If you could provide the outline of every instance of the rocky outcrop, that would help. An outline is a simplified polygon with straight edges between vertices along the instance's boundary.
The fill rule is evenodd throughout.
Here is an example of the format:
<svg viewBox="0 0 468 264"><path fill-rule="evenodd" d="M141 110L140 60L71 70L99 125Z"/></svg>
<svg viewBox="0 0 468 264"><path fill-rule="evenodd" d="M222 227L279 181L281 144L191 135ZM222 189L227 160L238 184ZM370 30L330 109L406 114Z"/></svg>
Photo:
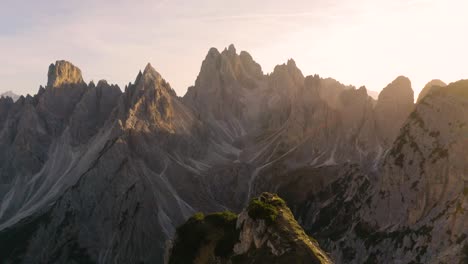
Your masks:
<svg viewBox="0 0 468 264"><path fill-rule="evenodd" d="M269 193L262 193L258 198L254 198L246 209L241 212L238 216L230 212L216 213L205 216L200 213L189 219L185 224L178 228L175 239L170 250L167 263L171 264L184 263L298 263L332 263L324 251L320 249L318 243L312 238L308 237L296 221L283 200L276 195Z"/></svg>
<svg viewBox="0 0 468 264"><path fill-rule="evenodd" d="M444 87L448 85L444 83L444 82L438 79L434 79L427 83L421 91L419 95L418 96L417 102L419 103L423 98L430 94L433 90L433 89L437 89L437 87Z"/></svg>
<svg viewBox="0 0 468 264"><path fill-rule="evenodd" d="M81 70L69 62L61 60L62 61L56 61L56 63L49 66L48 75L47 87L53 88L57 88L65 85L78 84L83 84L84 82L81 74Z"/></svg>

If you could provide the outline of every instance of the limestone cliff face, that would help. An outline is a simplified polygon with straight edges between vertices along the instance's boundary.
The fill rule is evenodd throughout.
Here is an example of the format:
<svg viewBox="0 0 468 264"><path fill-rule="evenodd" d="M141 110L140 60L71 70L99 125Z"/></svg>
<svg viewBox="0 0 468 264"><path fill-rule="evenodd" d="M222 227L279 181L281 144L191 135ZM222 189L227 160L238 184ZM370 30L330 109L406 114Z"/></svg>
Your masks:
<svg viewBox="0 0 468 264"><path fill-rule="evenodd" d="M467 193L467 132L468 114L467 110L468 100L467 94L468 86L467 81L459 81L429 95L419 103L408 119L384 162L381 179L376 191L380 194L374 197L369 213L375 224L381 227L406 228L418 229L425 228L430 231L416 239L417 243L426 244L428 253L422 254L421 258L433 264L442 259L454 263L460 258L459 253L463 246L468 228L467 213L468 202Z"/></svg>
<svg viewBox="0 0 468 264"><path fill-rule="evenodd" d="M326 254L312 238L308 237L296 221L283 200L276 195L269 193L262 193L259 197L252 200L247 208L238 215L228 212L212 214L205 216L198 214L193 217L185 224L179 227L171 248L168 252L167 264L194 263L200 264L207 263L298 263L322 264L332 263Z"/></svg>
<svg viewBox="0 0 468 264"><path fill-rule="evenodd" d="M375 174L365 174L357 167L337 169L337 178L328 184L323 180L319 182L326 185L317 192L303 186L311 179L305 179L307 174L295 176L290 186L279 188L279 194L284 193L297 201L299 218L303 221L306 230L310 230L318 240L323 242L322 246L330 251L333 259L341 263L432 263L446 262L451 263L462 263L468 230L466 211L467 202L466 175L466 148L467 98L468 85L466 81L459 81L426 96L409 116ZM301 188L301 192L307 192L308 198L295 194L294 188ZM328 235L327 231L333 233L334 239L323 239ZM330 218L334 219L330 223L325 220ZM309 177L315 174L309 172ZM319 231L316 226L322 227Z"/></svg>
<svg viewBox="0 0 468 264"><path fill-rule="evenodd" d="M450 85L443 90L427 97L416 108L411 114L406 122L385 161L382 180L380 189L382 201L386 201L391 208L387 213L377 213L380 222L405 225L412 225L426 217L438 206L445 208L445 202L452 201L462 194L466 177L466 135L465 125L468 121L468 110L464 107L467 103L467 98L455 92L453 88L464 87L468 90L467 81L461 81Z"/></svg>

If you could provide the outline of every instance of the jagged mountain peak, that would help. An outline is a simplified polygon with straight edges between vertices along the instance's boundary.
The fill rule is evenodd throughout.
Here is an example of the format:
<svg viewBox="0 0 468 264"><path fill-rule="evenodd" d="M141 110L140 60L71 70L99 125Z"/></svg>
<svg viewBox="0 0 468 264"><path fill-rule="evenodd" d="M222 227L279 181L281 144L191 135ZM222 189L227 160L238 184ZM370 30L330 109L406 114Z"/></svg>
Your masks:
<svg viewBox="0 0 468 264"><path fill-rule="evenodd" d="M219 55L220 53L218 49L214 47L210 48L207 54L206 58L211 57L215 57Z"/></svg>
<svg viewBox="0 0 468 264"><path fill-rule="evenodd" d="M411 86L411 82L410 79L404 76L398 76L397 78L390 83L380 92L378 101L385 100L391 98L395 100L402 100L414 102L414 92Z"/></svg>
<svg viewBox="0 0 468 264"><path fill-rule="evenodd" d="M298 86L303 86L304 82L304 76L301 71L297 66L293 59L289 59L286 63L279 65L275 66L274 70L270 75L270 82L275 86L286 88L292 88Z"/></svg>
<svg viewBox="0 0 468 264"><path fill-rule="evenodd" d="M414 92L411 86L411 82L408 77L403 76L399 76L385 87L380 93L378 99L378 104L382 105L383 104L393 103L402 104L413 104L414 100Z"/></svg>
<svg viewBox="0 0 468 264"><path fill-rule="evenodd" d="M225 48L224 52L226 52L228 54L232 55L236 55L237 53L236 49L234 45L235 44L231 44L226 48Z"/></svg>
<svg viewBox="0 0 468 264"><path fill-rule="evenodd" d="M289 60L288 58L287 65L290 67L297 68L296 63L294 59L290 58Z"/></svg>
<svg viewBox="0 0 468 264"><path fill-rule="evenodd" d="M96 86L96 87L100 87L109 86L109 83L105 80L99 80Z"/></svg>
<svg viewBox="0 0 468 264"><path fill-rule="evenodd" d="M175 95L175 91L171 87L170 85L161 75L151 64L152 63L147 63L143 71L140 70L133 85L129 85L135 89L140 90L157 89L155 90L161 89L165 90L174 95ZM135 92L130 92L133 93Z"/></svg>
<svg viewBox="0 0 468 264"><path fill-rule="evenodd" d="M179 105L179 100L175 92L170 85L153 67L149 62L143 71L138 73L137 77L134 83L129 85L126 89L120 104L120 118L125 121L127 128L138 129L149 127L157 127L172 131L176 128L172 125L173 117L178 115L178 111L173 108L181 109L184 106ZM179 123L184 123L185 121L179 120Z"/></svg>
<svg viewBox="0 0 468 264"><path fill-rule="evenodd" d="M257 77L263 76L263 73L261 67L258 63L254 61L253 57L246 51L242 51L238 54L236 49L232 43L230 46L224 49L221 53L214 47L209 50L202 64L202 67L200 73L201 74L208 69L212 70L213 68L218 71L222 71L225 73L232 73L236 75L242 74L242 71L245 71L245 73L252 76Z"/></svg>
<svg viewBox="0 0 468 264"><path fill-rule="evenodd" d="M291 73L296 72L296 73L300 73L301 76L304 77L302 73L299 68L298 68L294 59L291 58L286 61L288 62L275 66L275 67L272 74L275 74L275 72L279 72L280 71L285 70Z"/></svg>
<svg viewBox="0 0 468 264"><path fill-rule="evenodd" d="M362 86L357 89L360 93L367 95L368 95L368 91L366 87L364 86Z"/></svg>
<svg viewBox="0 0 468 264"><path fill-rule="evenodd" d="M151 79L156 80L161 78L161 76L154 68L151 64L152 63L147 63L147 64L143 72L143 76Z"/></svg>
<svg viewBox="0 0 468 264"><path fill-rule="evenodd" d="M230 47L224 49L220 54L216 48L210 49L202 64L194 86L190 87L184 97L184 101L204 115L209 116L214 116L218 119L222 119L226 116L234 115L238 118L242 119L243 106L242 98L246 98L248 93L257 88L264 79L263 73L259 64L255 62L250 54L244 51L237 55L235 48L232 44Z"/></svg>
<svg viewBox="0 0 468 264"><path fill-rule="evenodd" d="M50 64L48 72L48 78L47 87L58 87L65 84L84 84L82 76L81 70L70 62L63 60L59 60L54 63Z"/></svg>

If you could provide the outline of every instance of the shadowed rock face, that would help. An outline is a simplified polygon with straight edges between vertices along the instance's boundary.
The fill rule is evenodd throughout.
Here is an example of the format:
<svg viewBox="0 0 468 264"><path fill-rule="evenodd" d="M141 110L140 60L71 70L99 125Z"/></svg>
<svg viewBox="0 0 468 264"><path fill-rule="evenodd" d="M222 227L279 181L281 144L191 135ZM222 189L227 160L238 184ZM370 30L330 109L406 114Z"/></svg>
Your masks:
<svg viewBox="0 0 468 264"><path fill-rule="evenodd" d="M198 115L206 119L210 118L220 123L220 125L229 127L236 135L244 133L246 120L249 116L254 114L248 101L250 97L260 92L261 87L264 82L264 77L261 68L246 51L238 55L234 47L230 45L229 49L220 52L212 47L202 64L200 73L195 82L195 86L189 88L183 99L185 103L195 109Z"/></svg>
<svg viewBox="0 0 468 264"><path fill-rule="evenodd" d="M408 116L414 107L414 93L412 89L410 80L406 77L400 76L382 90L379 95L375 109L376 115L376 122L379 133L385 143L391 144L398 134L401 126Z"/></svg>
<svg viewBox="0 0 468 264"><path fill-rule="evenodd" d="M73 150L72 146L78 147L86 144L91 137L99 130L114 108L121 93L119 87L105 88L108 84L100 83L97 88L93 85L87 86L82 80L79 69L67 62L59 61L52 67L49 76L49 83L62 84L55 86L41 87L35 96L23 96L14 103L8 100L1 99L3 103L0 139L1 148L0 153L0 180L2 189L0 196L3 200L0 212L0 218L2 223L26 210L37 201L41 201L41 197L48 199L57 195L72 181L63 175L73 166L72 156L83 154L80 150ZM77 77L69 72L79 73Z"/></svg>
<svg viewBox="0 0 468 264"><path fill-rule="evenodd" d="M468 123L468 111L465 107L468 102L466 97L458 95L454 90L458 87L464 87L468 92L468 82L461 81L447 86L442 93L425 98L424 103L419 104L411 114L403 127L399 136L393 145L382 169L382 179L380 186L381 195L372 211L376 214L377 221L383 225L391 224L395 225L412 226L426 218L433 218L435 222L440 216L436 216L435 212L448 209L446 202L455 202L457 199L461 206L468 201L461 195L466 181L466 150L467 138L465 124ZM462 221L463 217L455 215L451 216L445 215L446 220L453 218L452 224L445 223L455 232L462 232L468 227L465 223L460 226L456 227L458 221ZM386 203L383 207L381 203Z"/></svg>
<svg viewBox="0 0 468 264"><path fill-rule="evenodd" d="M95 86L92 82L88 87L86 91L83 95L80 101L76 106L70 119L70 131L73 142L74 145L86 143L91 137L93 137L104 124L115 106L122 93L119 87L115 85L109 85L106 81L102 80Z"/></svg>
<svg viewBox="0 0 468 264"><path fill-rule="evenodd" d="M240 213L251 198L265 191L276 192L283 196L303 228L315 237L337 263L429 262L437 259L459 260L466 233L466 171L463 167L466 147L463 142L468 95L463 82L454 84L450 89L436 89L415 107L410 81L400 76L383 90L376 101L370 97L364 87L357 89L317 75L304 77L292 59L265 76L251 56L231 46L221 52L211 49L205 59L195 83L180 99L158 72L149 64L122 93L119 88L101 80L97 85L84 83L79 69L67 62L57 62L50 67L48 85L33 96L21 97L17 102L0 98L0 249L0 259L15 263L80 263L88 261L103 263L162 263L164 254L165 242L174 235L176 228L197 211L208 213L228 209ZM444 226L449 226L458 232L449 234Z"/></svg>

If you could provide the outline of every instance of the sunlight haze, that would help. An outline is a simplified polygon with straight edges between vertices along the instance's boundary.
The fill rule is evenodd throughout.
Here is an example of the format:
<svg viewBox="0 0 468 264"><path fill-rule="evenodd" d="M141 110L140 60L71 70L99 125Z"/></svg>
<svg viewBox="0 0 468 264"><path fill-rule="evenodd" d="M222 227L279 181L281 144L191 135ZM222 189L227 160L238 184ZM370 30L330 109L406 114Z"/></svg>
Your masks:
<svg viewBox="0 0 468 264"><path fill-rule="evenodd" d="M466 34L468 2L464 0L437 1L433 0L411 0L377 1L373 0L341 1L337 0L289 1L286 6L283 1L137 1L22 1L0 0L0 55L3 61L0 73L0 93L10 89L19 94L36 94L39 85L45 85L48 65L57 60L64 59L72 62L82 70L85 81L105 79L123 88L128 82L133 82L139 70L149 61L174 88L179 96L184 94L188 86L193 85L203 60L210 47L215 47L221 50L233 43L238 51L247 50L262 67L265 73L271 72L275 66L293 58L304 75L318 74L323 77L331 77L343 83L358 86L364 85L370 90L379 91L400 74L410 78L416 95L429 80L438 78L448 83L467 77L466 67L462 62L468 61L468 38Z"/></svg>

